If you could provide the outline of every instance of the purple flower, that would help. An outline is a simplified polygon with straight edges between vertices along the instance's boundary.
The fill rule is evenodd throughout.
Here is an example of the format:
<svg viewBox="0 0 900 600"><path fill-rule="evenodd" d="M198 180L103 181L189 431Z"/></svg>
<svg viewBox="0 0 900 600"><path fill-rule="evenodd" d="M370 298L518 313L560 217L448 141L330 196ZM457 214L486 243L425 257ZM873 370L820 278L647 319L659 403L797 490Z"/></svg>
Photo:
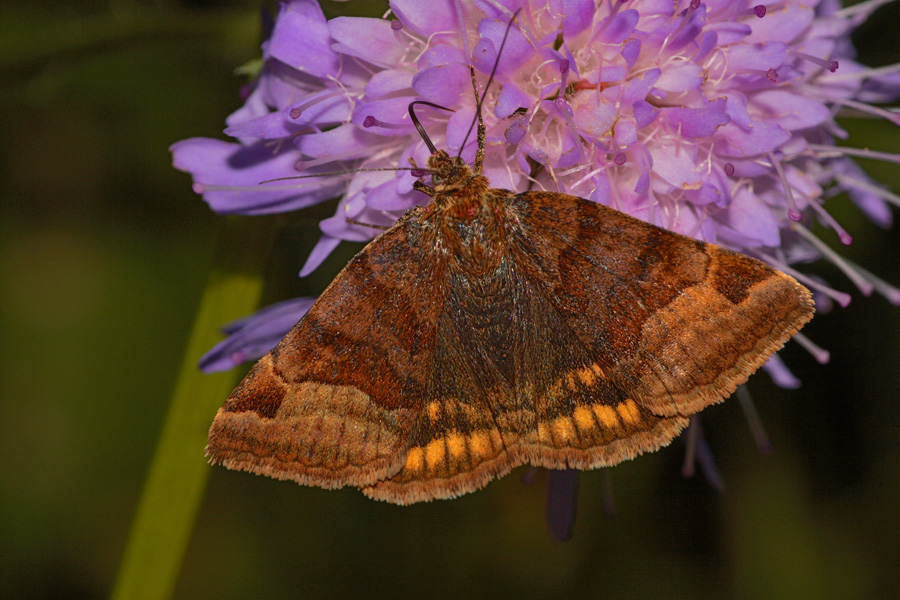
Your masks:
<svg viewBox="0 0 900 600"><path fill-rule="evenodd" d="M264 65L244 106L228 118L226 131L234 143L196 137L173 145L175 167L193 174L195 189L217 213L261 214L294 210L340 196L337 213L319 224L322 234L300 274L311 273L342 240L366 241L379 232L357 223L388 226L407 210L430 199L413 188L416 172L359 170L425 165L429 152L410 120L407 104L420 98L453 109L453 113L425 108L416 113L436 146L473 161L477 140L465 137L476 111L467 65L474 65L482 86L496 63L496 76L483 105L488 138L484 172L495 187L560 191L600 202L660 226L760 258L798 278L822 300L847 305L850 295L790 267L819 258L835 263L866 296L875 290L900 305L900 291L840 257L832 245L852 243L852 237L826 210L826 200L845 190L865 216L886 228L892 220L889 204L900 204L899 198L867 177L852 159L857 156L900 162L899 156L834 145L848 135L834 119L840 112L864 112L900 125L900 115L871 105L900 97L900 65L872 70L856 62L848 35L886 0L868 0L843 10L836 0L784 0L767 6L741 0L473 0L392 0L390 19L340 17L327 22L315 0L284 1L263 51ZM214 371L262 355L305 310L301 304L291 317L266 311L255 314L204 359L203 368ZM776 357L765 367L778 384L793 388L798 381ZM356 172L268 183L264 180L345 170ZM795 338L822 362L828 355L800 334ZM497 51L513 12L519 13L502 53ZM823 240L811 233L815 222L834 231Z"/></svg>
<svg viewBox="0 0 900 600"><path fill-rule="evenodd" d="M342 240L367 241L378 231L356 223L388 226L410 207L428 202L427 196L412 189L416 174L409 171L366 171L260 184L264 180L345 170L402 167L427 162L428 150L410 121L407 104L423 98L456 111L421 110L419 117L436 145L458 153L475 111L467 64L486 75L498 60L497 50L512 12L520 10L484 103L488 146L484 172L495 186L522 190L528 187L563 191L597 201L673 230L756 256L792 274L820 295L846 306L850 296L789 266L821 257L837 264L866 296L875 289L900 305L900 291L840 257L830 246L837 240L848 245L853 239L825 209L826 199L845 190L864 214L883 227L892 223L888 204L899 199L868 178L851 158L858 155L898 162L895 155L835 146L833 140L847 136L834 119L841 109L864 111L900 124L900 115L870 105L896 99L900 93L900 68L868 69L854 61L848 34L884 1L872 0L841 10L837 1L791 0L768 7L742 1L611 0L598 6L587 0L436 1L396 0L390 4L395 20L341 17L327 21L314 0L283 2L269 40L263 46L264 66L244 106L228 118L226 131L236 142L193 137L172 146L175 166L194 175L194 187L217 213L261 214L294 210L340 196L337 213L319 224L322 234L300 274L313 271ZM259 345L217 350L203 362L212 371L261 355L267 349ZM813 221L831 228L836 237L822 241L810 233ZM777 382L792 379L782 364L768 367ZM470 136L462 155L473 160L476 141ZM269 312L257 316L268 324Z"/></svg>
<svg viewBox="0 0 900 600"><path fill-rule="evenodd" d="M212 348L200 361L199 366L203 371L210 372L226 370L244 362L262 356L272 349L299 320L313 304L315 298L296 298L271 305L250 316L234 321L223 328L223 333L229 334L227 338Z"/></svg>

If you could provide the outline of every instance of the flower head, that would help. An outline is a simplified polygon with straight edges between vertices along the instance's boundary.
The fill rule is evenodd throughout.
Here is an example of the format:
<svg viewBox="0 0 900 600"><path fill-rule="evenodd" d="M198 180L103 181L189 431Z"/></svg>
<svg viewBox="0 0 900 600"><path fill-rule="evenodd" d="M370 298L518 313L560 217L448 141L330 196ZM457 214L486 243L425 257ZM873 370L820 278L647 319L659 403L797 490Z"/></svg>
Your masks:
<svg viewBox="0 0 900 600"><path fill-rule="evenodd" d="M861 156L900 162L895 155L835 146L846 134L834 119L841 113L865 113L900 125L900 115L871 105L900 97L900 65L871 70L855 62L848 34L886 0L868 0L843 10L837 0L785 0L768 6L742 0L481 0L391 1L391 19L341 17L327 21L315 0L284 1L263 51L264 65L243 107L228 118L226 132L235 143L196 137L173 145L175 167L192 173L196 189L216 212L252 215L296 210L339 196L337 214L321 222L321 237L300 273L311 273L341 241L367 241L378 231L363 224L388 227L405 211L430 199L412 186L422 173L408 167L427 164L430 151L410 119L409 103L422 99L453 111L422 109L417 115L436 146L473 162L478 142L471 132L477 108L469 67L474 66L483 103L487 148L483 171L495 187L559 191L591 199L666 228L760 258L796 277L816 292L818 307L849 303L850 296L790 266L823 257L837 265L865 295L875 290L900 305L900 291L840 257L830 245L852 243L852 237L825 209L826 200L844 191L867 217L885 228L893 222L888 203L900 204L899 198L869 179L851 158ZM264 354L310 308L310 298L273 306L230 326L229 336L201 361L202 368L215 371ZM566 538L574 515L575 474L565 472L550 489L549 521L556 537ZM696 421L689 430L701 466L715 486L721 485ZM777 384L793 388L799 383L776 355L765 365ZM795 338L823 363L829 355L800 334ZM813 222L833 230L833 239L821 240L811 232ZM758 422L745 389L738 395L751 423ZM768 444L759 425L754 427L761 448ZM693 448L686 459L684 472L693 472ZM317 178L283 179L299 173ZM493 85L483 87L493 71Z"/></svg>
<svg viewBox="0 0 900 600"><path fill-rule="evenodd" d="M360 223L387 226L412 206L428 203L428 197L414 189L415 171L364 171L426 164L429 152L410 119L408 103L422 98L455 111L422 110L419 117L435 144L472 162L477 142L469 133L476 109L468 65L474 65L482 84L496 64L495 84L483 91L487 144L484 172L496 187L561 191L594 200L667 228L759 257L794 275L821 295L845 305L850 296L791 269L789 264L824 257L836 263L865 294L877 289L899 304L899 291L845 260L809 231L813 220L831 228L844 245L853 239L823 207L827 198L846 190L862 212L883 227L892 223L888 203L898 199L867 178L850 157L858 154L897 162L897 156L834 146L834 139L846 136L834 118L842 110L864 111L900 124L899 115L869 105L895 99L900 91L900 69L870 70L854 61L848 34L885 0L871 0L843 10L835 0L784 1L771 6L742 1L607 0L596 6L594 0L442 0L425 4L414 0L391 1L392 19L341 17L327 21L315 0L283 2L270 37L263 47L264 66L244 106L228 118L226 132L236 143L196 137L173 145L175 166L194 175L195 189L219 213L260 214L295 210L340 196L337 213L320 224L322 235L300 273L306 276L342 241L367 241L378 231ZM260 184L295 174L311 175L349 170L356 172ZM252 359L265 349L258 343L229 356ZM507 24L518 13L502 53L497 53ZM775 379L791 379L781 364L773 363ZM234 361L211 360L210 365L223 368Z"/></svg>

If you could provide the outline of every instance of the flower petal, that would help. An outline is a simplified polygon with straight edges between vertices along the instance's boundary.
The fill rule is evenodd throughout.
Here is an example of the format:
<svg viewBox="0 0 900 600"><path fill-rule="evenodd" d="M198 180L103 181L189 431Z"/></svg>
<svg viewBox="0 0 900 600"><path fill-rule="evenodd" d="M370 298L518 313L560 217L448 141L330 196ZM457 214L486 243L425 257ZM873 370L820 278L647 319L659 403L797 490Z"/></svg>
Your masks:
<svg viewBox="0 0 900 600"><path fill-rule="evenodd" d="M438 104L449 107L456 105L460 96L465 93L472 94L471 79L468 68L462 64L448 64L424 69L415 75L412 82L412 87L422 98Z"/></svg>
<svg viewBox="0 0 900 600"><path fill-rule="evenodd" d="M663 70L655 86L657 88L664 91L677 93L686 92L691 90L698 89L705 79L705 72L701 66L691 63L685 63L672 67Z"/></svg>
<svg viewBox="0 0 900 600"><path fill-rule="evenodd" d="M375 187L365 194L365 198L366 204L371 208L376 210L399 211L403 211L407 210L416 204L415 199L412 194L400 195L397 191L397 183L394 177L389 180Z"/></svg>
<svg viewBox="0 0 900 600"><path fill-rule="evenodd" d="M726 112L709 109L701 109L670 107L663 107L661 111L662 120L669 124L673 131L688 138L698 138L711 136L721 127L729 123L730 118Z"/></svg>
<svg viewBox="0 0 900 600"><path fill-rule="evenodd" d="M609 44L620 44L626 40L634 31L640 19L640 13L636 10L632 9L628 9L619 12L610 19L604 20L600 25L600 29L594 39Z"/></svg>
<svg viewBox="0 0 900 600"><path fill-rule="evenodd" d="M429 36L437 32L457 28L457 15L451 0L429 0L425 3L421 0L392 0L389 4L393 13L406 25L410 27L413 31L425 37Z"/></svg>
<svg viewBox="0 0 900 600"><path fill-rule="evenodd" d="M790 131L805 129L817 126L831 119L831 111L826 105L819 101L783 90L765 90L754 95L753 100L755 106L762 110L768 111L772 119L776 120L780 126Z"/></svg>
<svg viewBox="0 0 900 600"><path fill-rule="evenodd" d="M325 77L336 72L340 65L340 57L331 48L332 40L321 8L315 0L297 0L281 4L273 32L265 47L266 54L296 69L320 77Z"/></svg>
<svg viewBox="0 0 900 600"><path fill-rule="evenodd" d="M727 125L720 130L720 134L724 139L717 140L715 149L721 156L732 157L749 157L767 153L774 150L779 146L787 142L791 136L789 132L776 123L754 122L748 131L731 124Z"/></svg>
<svg viewBox="0 0 900 600"><path fill-rule="evenodd" d="M328 21L328 28L332 38L337 42L331 47L339 52L353 56L385 68L390 68L400 62L405 51L405 46L399 41L391 27L390 22L382 19L359 17L338 17Z"/></svg>
<svg viewBox="0 0 900 600"><path fill-rule="evenodd" d="M325 178L294 184L260 186L261 181L294 174L293 166L297 159L296 152L290 147L274 154L270 148L261 145L245 146L207 138L191 138L174 144L171 148L175 168L192 174L195 182L195 188L214 211L224 214L263 214L283 212L307 207L333 197L345 184L335 178Z"/></svg>
<svg viewBox="0 0 900 600"><path fill-rule="evenodd" d="M489 51L476 55L473 50L473 60L477 69L485 73L490 73L493 69L497 60L497 75L501 77L514 72L523 66L535 55L534 50L529 42L518 28L514 27L508 29L507 36L507 24L490 19L483 19L478 23L479 44L486 41L490 41L490 46L485 46ZM504 35L506 40L502 56L497 59L496 52L503 42Z"/></svg>
<svg viewBox="0 0 900 600"><path fill-rule="evenodd" d="M500 118L505 118L511 115L519 108L527 108L533 104L535 99L510 82L503 83L494 108L494 114Z"/></svg>
<svg viewBox="0 0 900 600"><path fill-rule="evenodd" d="M321 265L324 261L339 244L341 240L337 238L327 235L322 235L314 247L304 264L299 273L299 277L306 277Z"/></svg>
<svg viewBox="0 0 900 600"><path fill-rule="evenodd" d="M346 120L350 113L348 99L342 96L327 97L321 101L308 106L315 96L287 108L252 119L230 125L224 132L231 137L244 138L276 139L286 137L291 137L302 131L309 129L310 124L326 125ZM301 107L306 107L299 116L292 116ZM328 94L318 94L324 96Z"/></svg>
<svg viewBox="0 0 900 600"><path fill-rule="evenodd" d="M284 301L264 308L253 314L233 322L223 328L223 332L231 335L217 344L200 359L198 366L205 373L219 372L230 369L244 362L258 359L270 351L306 313L316 299L304 297Z"/></svg>
<svg viewBox="0 0 900 600"><path fill-rule="evenodd" d="M564 38L570 39L591 26L594 15L594 0L562 0L562 6L564 17L562 26Z"/></svg>
<svg viewBox="0 0 900 600"><path fill-rule="evenodd" d="M352 124L347 124L319 133L309 134L296 138L295 145L305 156L316 158L323 158L331 156L337 156L344 160L368 157L372 152L372 148L384 140L383 136L367 132Z"/></svg>
<svg viewBox="0 0 900 600"><path fill-rule="evenodd" d="M798 3L783 3L776 9L767 11L765 18L756 20L752 26L754 32L745 40L749 43L782 42L788 43L793 41L807 29L815 17L814 9Z"/></svg>
<svg viewBox="0 0 900 600"><path fill-rule="evenodd" d="M737 247L778 247L781 243L779 224L773 213L765 205L751 190L745 187L741 187L733 194L732 201L727 210L716 215L716 220L722 224L720 231L721 239L726 241Z"/></svg>
<svg viewBox="0 0 900 600"><path fill-rule="evenodd" d="M366 100L372 100L379 99L390 94L411 88L413 79L413 75L407 71L396 69L388 69L374 73L366 85L365 92L365 96Z"/></svg>

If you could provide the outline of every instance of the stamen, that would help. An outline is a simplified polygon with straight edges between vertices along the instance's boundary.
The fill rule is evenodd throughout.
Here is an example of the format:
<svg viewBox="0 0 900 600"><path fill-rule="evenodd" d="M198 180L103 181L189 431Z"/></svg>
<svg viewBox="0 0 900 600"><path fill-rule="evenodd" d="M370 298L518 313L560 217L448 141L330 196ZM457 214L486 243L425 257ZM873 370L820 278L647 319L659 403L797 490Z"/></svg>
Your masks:
<svg viewBox="0 0 900 600"><path fill-rule="evenodd" d="M292 108L289 112L290 117L295 120L299 118L302 114L305 111L319 103L334 97L344 95L344 90L335 90L324 94L317 95L299 106Z"/></svg>
<svg viewBox="0 0 900 600"><path fill-rule="evenodd" d="M828 363L830 360L830 353L826 350L818 346L802 333L796 333L792 339L798 342L803 348L809 352L818 363L823 365Z"/></svg>
<svg viewBox="0 0 900 600"><path fill-rule="evenodd" d="M793 374L784 363L777 353L770 357L768 361L762 367L769 375L774 383L778 386L785 389L796 389L800 387L801 383Z"/></svg>
<svg viewBox="0 0 900 600"><path fill-rule="evenodd" d="M865 296L870 296L875 287L868 281L843 258L818 238L810 231L798 223L796 223L791 227L812 245L825 257L841 270L856 286Z"/></svg>
<svg viewBox="0 0 900 600"><path fill-rule="evenodd" d="M794 269L784 262L777 260L775 257L761 252L758 256L763 260L779 270L793 277L806 286L819 292L830 298L836 302L842 307L846 307L851 303L852 297L848 294L827 286L816 279L810 277Z"/></svg>
<svg viewBox="0 0 900 600"><path fill-rule="evenodd" d="M605 170L605 167L601 167L591 171L571 185L571 189L575 190L589 181L590 181L597 175ZM595 188L590 188L592 193ZM591 194L587 194L583 197L589 196Z"/></svg>
<svg viewBox="0 0 900 600"><path fill-rule="evenodd" d="M723 169L725 173L728 177L732 177L734 176L735 168L733 164L729 162L727 162L723 165Z"/></svg>
<svg viewBox="0 0 900 600"><path fill-rule="evenodd" d="M725 481L719 473L719 469L716 465L716 461L712 454L712 450L701 430L699 439L697 441L697 462L700 463L700 467L707 482L720 494L725 492Z"/></svg>
<svg viewBox="0 0 900 600"><path fill-rule="evenodd" d="M881 6L893 1L891 0L868 0L835 12L832 16L842 19L846 19L852 17L856 17L861 14L866 16Z"/></svg>
<svg viewBox="0 0 900 600"><path fill-rule="evenodd" d="M367 115L363 122L363 128L369 128L376 126L387 129L407 129L411 124L397 124L387 123L378 119L372 115Z"/></svg>
<svg viewBox="0 0 900 600"><path fill-rule="evenodd" d="M882 75L900 72L900 62L895 64L874 68L863 69L859 71L851 72L844 72L833 76L829 76L828 81L830 82L842 80L857 79L865 79Z"/></svg>
<svg viewBox="0 0 900 600"><path fill-rule="evenodd" d="M900 207L900 196L888 190L864 181L854 178L842 175L835 175L834 180L840 184L871 193L896 206Z"/></svg>
<svg viewBox="0 0 900 600"><path fill-rule="evenodd" d="M462 5L459 0L454 0L454 7L457 19L457 26L459 27L461 42L462 42L467 64L472 64L472 60L470 44L467 30L466 21ZM431 39L429 38L428 46L430 46Z"/></svg>
<svg viewBox="0 0 900 600"><path fill-rule="evenodd" d="M873 106L869 104L852 100L853 99L840 98L828 96L828 97L821 97L823 102L827 101L845 107L858 110L866 114L872 115L886 119L897 125L900 125L900 114L884 108ZM816 97L813 93L809 95Z"/></svg>
<svg viewBox="0 0 900 600"><path fill-rule="evenodd" d="M403 29L403 26L401 21L397 20L392 20L390 23L391 29L394 31L399 31Z"/></svg>
<svg viewBox="0 0 900 600"><path fill-rule="evenodd" d="M766 13L767 13L767 9L765 5L760 4L753 7L752 10L756 17L761 18L765 17Z"/></svg>
<svg viewBox="0 0 900 600"><path fill-rule="evenodd" d="M853 241L853 238L815 199L807 198L807 205L809 206L819 215L823 222L837 232L841 243L847 246L852 245Z"/></svg>
<svg viewBox="0 0 900 600"><path fill-rule="evenodd" d="M577 503L577 495L579 471L575 469L549 470L546 510L546 522L552 538L558 542L564 542L571 539L574 526Z"/></svg>
<svg viewBox="0 0 900 600"><path fill-rule="evenodd" d="M689 465L686 456L682 472L684 476L689 477L694 474L694 455L707 480L713 488L720 492L724 492L725 486L716 466L711 450L702 431L699 417L695 414L691 419L688 432L688 452L692 457Z"/></svg>
<svg viewBox="0 0 900 600"><path fill-rule="evenodd" d="M789 219L796 222L802 218L802 214L797 208L791 187L788 182L780 161L776 159L775 154L769 151L768 156L782 184L789 209L788 214Z"/></svg>
<svg viewBox="0 0 900 600"><path fill-rule="evenodd" d="M690 419L688 427L686 431L686 450L682 467L682 475L687 478L693 477L695 473L695 465L697 438L699 433L699 428L697 425L697 418L695 414Z"/></svg>
<svg viewBox="0 0 900 600"><path fill-rule="evenodd" d="M737 397L758 449L763 454L769 454L772 450L772 446L746 385L738 385L736 392Z"/></svg>
<svg viewBox="0 0 900 600"><path fill-rule="evenodd" d="M900 154L894 154L850 147L840 146L830 146L815 144L810 144L808 149L818 152L824 153L826 157L849 156L854 156L862 158L868 158L876 160L883 160L900 164Z"/></svg>
<svg viewBox="0 0 900 600"><path fill-rule="evenodd" d="M896 306L900 304L900 289L888 283L874 274L851 261L847 260L847 262L863 275L868 281L872 283L876 291L882 295L892 304Z"/></svg>
<svg viewBox="0 0 900 600"><path fill-rule="evenodd" d="M828 70L833 73L837 71L839 64L837 60L824 60L802 52L794 50L789 50L789 53L797 57L820 66Z"/></svg>
<svg viewBox="0 0 900 600"><path fill-rule="evenodd" d="M735 68L731 70L733 74L742 74L751 75L766 79L772 83L778 83L779 75L777 71L773 68L766 70L750 68Z"/></svg>

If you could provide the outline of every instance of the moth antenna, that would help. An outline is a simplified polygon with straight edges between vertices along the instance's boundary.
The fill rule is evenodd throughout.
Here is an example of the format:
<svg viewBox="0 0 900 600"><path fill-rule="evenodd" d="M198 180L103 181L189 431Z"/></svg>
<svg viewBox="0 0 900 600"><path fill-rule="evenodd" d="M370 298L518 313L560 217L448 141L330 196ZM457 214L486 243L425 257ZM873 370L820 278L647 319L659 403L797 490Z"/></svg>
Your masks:
<svg viewBox="0 0 900 600"><path fill-rule="evenodd" d="M426 105L435 108L451 112L455 112L454 110L443 106L426 101L420 100L412 101L408 106L410 117L419 133L432 155L438 151L431 141L423 127L416 116L414 110L414 106L418 104Z"/></svg>
<svg viewBox="0 0 900 600"><path fill-rule="evenodd" d="M462 142L457 158L460 157L464 147L476 124L479 123L479 152L481 152L483 162L484 144L484 128L482 118L482 105L488 90L494 78L498 68L500 57L507 41L510 30L517 17L521 9L517 9L514 13L507 26L499 48L497 52L497 57L494 64L485 87L484 95L480 99L476 88L475 92L476 98L476 117L472 122ZM480 166L478 162L478 156L476 153L476 172L480 173ZM470 66L471 71L473 74L473 87L474 85L474 68Z"/></svg>
<svg viewBox="0 0 900 600"><path fill-rule="evenodd" d="M481 174L485 153L485 137L486 139L485 127L482 116L481 105L481 101L477 87L475 76L474 65L469 65L470 74L471 78L477 106L477 121L478 125L477 132L477 149L474 167L475 174Z"/></svg>
<svg viewBox="0 0 900 600"><path fill-rule="evenodd" d="M385 231L391 228L387 226L383 226L367 223L355 220L350 218L346 218L345 221L350 224L362 226L377 229Z"/></svg>
<svg viewBox="0 0 900 600"><path fill-rule="evenodd" d="M290 176L270 179L259 182L259 185L274 182L289 180L308 178L313 178L362 172L391 171L398 171L403 170L425 172L430 172L427 168L417 167L385 167L383 168L373 168L351 169L326 172L315 174Z"/></svg>

